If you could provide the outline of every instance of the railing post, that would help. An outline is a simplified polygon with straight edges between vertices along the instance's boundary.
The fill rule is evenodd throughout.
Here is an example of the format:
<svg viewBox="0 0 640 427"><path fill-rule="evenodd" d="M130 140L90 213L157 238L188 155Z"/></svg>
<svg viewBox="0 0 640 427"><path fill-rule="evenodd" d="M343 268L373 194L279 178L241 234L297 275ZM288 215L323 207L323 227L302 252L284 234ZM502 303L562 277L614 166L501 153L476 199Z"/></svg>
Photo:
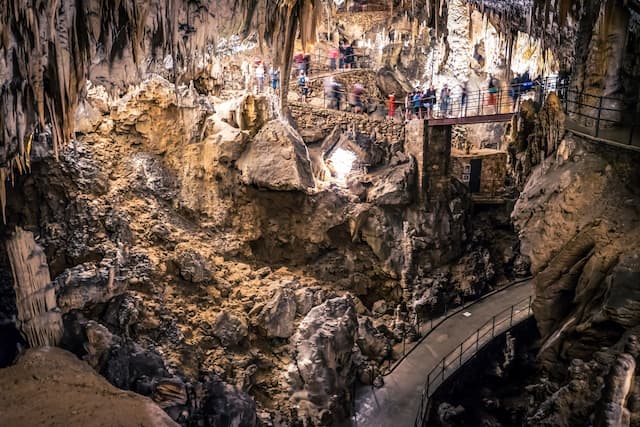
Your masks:
<svg viewBox="0 0 640 427"><path fill-rule="evenodd" d="M601 115L602 106L603 98L602 96L599 97L598 110L595 135L597 138L599 135L599 131Z"/></svg>
<svg viewBox="0 0 640 427"><path fill-rule="evenodd" d="M459 366L460 368L462 364L462 360L463 346L464 340L460 345L459 362Z"/></svg>
<svg viewBox="0 0 640 427"><path fill-rule="evenodd" d="M495 316L493 316L492 319L492 339L495 335Z"/></svg>
<svg viewBox="0 0 640 427"><path fill-rule="evenodd" d="M404 321L403 324L403 332L402 336L403 344L403 356L407 355L406 354L405 350L406 348L406 325Z"/></svg>
<svg viewBox="0 0 640 427"><path fill-rule="evenodd" d="M428 375L426 383L426 394L427 400L429 397L430 379L430 373L428 373Z"/></svg>
<svg viewBox="0 0 640 427"><path fill-rule="evenodd" d="M476 352L478 351L479 345L479 332L480 328L478 328L476 332Z"/></svg>
<svg viewBox="0 0 640 427"><path fill-rule="evenodd" d="M443 356L442 363L442 381L444 381L445 377L445 361L446 355L444 358Z"/></svg>
<svg viewBox="0 0 640 427"><path fill-rule="evenodd" d="M532 308L532 295L530 295L529 297L528 312L528 316L531 312Z"/></svg>
<svg viewBox="0 0 640 427"><path fill-rule="evenodd" d="M513 324L513 319L514 307L512 304L511 308L510 319L510 328Z"/></svg>

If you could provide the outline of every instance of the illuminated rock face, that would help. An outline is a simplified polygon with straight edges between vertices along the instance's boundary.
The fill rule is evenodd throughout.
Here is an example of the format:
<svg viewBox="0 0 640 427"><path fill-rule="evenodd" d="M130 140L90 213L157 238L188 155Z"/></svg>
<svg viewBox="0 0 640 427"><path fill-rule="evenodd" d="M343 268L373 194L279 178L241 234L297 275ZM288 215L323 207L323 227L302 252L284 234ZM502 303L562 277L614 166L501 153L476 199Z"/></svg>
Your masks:
<svg viewBox="0 0 640 427"><path fill-rule="evenodd" d="M304 191L315 187L314 179L312 174L308 151L303 141L291 128L279 121L272 121L260 130L241 157L236 161L244 182L272 190L289 191L293 190Z"/></svg>

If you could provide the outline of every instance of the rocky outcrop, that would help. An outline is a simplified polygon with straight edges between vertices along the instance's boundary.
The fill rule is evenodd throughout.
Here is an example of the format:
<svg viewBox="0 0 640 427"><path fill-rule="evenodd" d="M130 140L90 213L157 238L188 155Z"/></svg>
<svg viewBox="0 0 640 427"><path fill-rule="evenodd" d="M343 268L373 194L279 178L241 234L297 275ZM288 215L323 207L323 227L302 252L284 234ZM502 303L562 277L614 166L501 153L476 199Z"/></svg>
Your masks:
<svg viewBox="0 0 640 427"><path fill-rule="evenodd" d="M576 420L587 420L599 401L594 425L628 425L636 410L629 397L635 386L635 358L618 352L626 340L627 332L636 331L640 323L637 286L640 275L640 254L637 243L640 238L640 221L638 183L640 179L635 164L638 160L634 154L607 150L572 136L565 136L554 155L547 157L535 168L516 204L512 217L520 235L522 253L529 258L535 287L534 314L543 339L538 357L551 376L562 384L556 393L541 403L529 422L536 425L556 425L568 422L569 416ZM602 396L597 381L593 384L593 379L610 370ZM566 379L563 367L567 365L580 377Z"/></svg>
<svg viewBox="0 0 640 427"><path fill-rule="evenodd" d="M623 287L629 282L622 277L634 277L634 249L639 230L637 209L633 200L639 200L632 187L620 185L621 182L635 182L638 178L631 165L622 154L610 155L575 139L568 138L563 141L555 159L550 158L535 170L516 205L513 215L514 222L520 231L521 251L530 258L532 271L535 275L536 297L534 310L543 337L549 337L554 329L568 322L573 325L568 330L593 330L595 325L608 319L618 322L620 318L615 318L616 309L604 309L607 300L625 306L624 299L607 298L603 290L608 289L616 295L615 285ZM633 326L632 322L623 322L625 328ZM613 268L620 263L630 266ZM612 282L614 275L620 278Z"/></svg>
<svg viewBox="0 0 640 427"><path fill-rule="evenodd" d="M288 380L291 387L292 398L300 418L310 418L315 425L330 425L344 418L348 413L348 406L351 399L349 390L354 377L352 361L352 350L357 336L358 324L354 304L349 296L329 300L311 310L301 322L296 333L291 340L294 347L295 361L288 367Z"/></svg>
<svg viewBox="0 0 640 427"><path fill-rule="evenodd" d="M162 427L178 427L176 423L155 404L149 399L130 392L119 390L98 375L85 363L79 360L70 353L56 348L47 347L27 351L14 366L0 370L0 381L4 385L0 390L0 410L3 420L3 424L28 427L40 426L50 424L96 426L108 425ZM40 398L32 399L37 394Z"/></svg>
<svg viewBox="0 0 640 427"><path fill-rule="evenodd" d="M237 165L242 174L242 178L245 183L268 189L282 191L306 191L311 188L315 187L308 151L304 143L294 130L280 121L272 121L263 127L258 133L243 154L238 160Z"/></svg>

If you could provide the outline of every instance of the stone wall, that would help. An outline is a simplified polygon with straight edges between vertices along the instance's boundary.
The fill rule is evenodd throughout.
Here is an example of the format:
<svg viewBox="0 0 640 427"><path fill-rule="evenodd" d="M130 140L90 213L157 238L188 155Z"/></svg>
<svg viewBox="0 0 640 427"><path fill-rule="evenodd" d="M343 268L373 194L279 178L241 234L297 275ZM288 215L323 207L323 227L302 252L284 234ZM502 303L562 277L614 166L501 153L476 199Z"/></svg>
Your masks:
<svg viewBox="0 0 640 427"><path fill-rule="evenodd" d="M452 152L452 176L464 182L468 185L468 180L463 179L463 175L469 174L470 164L471 160L476 159L482 159L482 164L480 178L480 194L495 195L504 191L504 183L506 172L506 161L507 156L505 152L495 152L466 154L459 152Z"/></svg>
<svg viewBox="0 0 640 427"><path fill-rule="evenodd" d="M376 131L381 139L385 139L390 143L395 143L404 141L404 124L387 118L381 119L377 119L365 114L357 114L333 110L312 108L303 104L291 103L290 108L291 113L297 124L299 129L315 129L327 134L336 126L349 127L354 127L357 132L369 134Z"/></svg>

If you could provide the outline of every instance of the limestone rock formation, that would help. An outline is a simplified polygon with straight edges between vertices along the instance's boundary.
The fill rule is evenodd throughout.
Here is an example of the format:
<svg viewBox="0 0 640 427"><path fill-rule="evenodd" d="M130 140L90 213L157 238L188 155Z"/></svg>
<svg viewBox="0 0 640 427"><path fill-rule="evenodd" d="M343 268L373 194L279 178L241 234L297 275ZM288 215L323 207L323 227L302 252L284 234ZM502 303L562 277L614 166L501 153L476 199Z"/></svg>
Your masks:
<svg viewBox="0 0 640 427"><path fill-rule="evenodd" d="M310 311L301 322L296 333L291 340L295 350L295 359L288 369L288 380L291 386L292 399L296 404L298 415L302 418L310 417L316 425L330 425L344 418L348 412L350 386L353 380L352 365L352 351L357 335L358 323L353 300L348 296L328 300Z"/></svg>
<svg viewBox="0 0 640 427"><path fill-rule="evenodd" d="M0 370L0 381L4 385L0 390L0 409L3 419L3 424L28 427L40 426L49 424L95 426L109 425L163 427L175 427L179 426L171 418L149 399L130 392L117 389L97 374L85 363L79 360L72 354L57 348L46 347L27 351L14 366Z"/></svg>
<svg viewBox="0 0 640 427"><path fill-rule="evenodd" d="M223 346L233 346L238 345L241 341L247 337L248 329L246 321L225 311L221 311L216 317L211 330L213 335L218 338Z"/></svg>
<svg viewBox="0 0 640 427"><path fill-rule="evenodd" d="M265 304L255 318L255 325L260 329L264 330L267 337L289 338L295 332L294 321L297 310L296 296L292 290L284 287L283 289L276 291L272 298Z"/></svg>
<svg viewBox="0 0 640 427"><path fill-rule="evenodd" d="M26 337L28 344L33 347L55 345L59 342L62 335L62 318L56 302L54 286L52 286L46 257L41 247L36 243L33 233L17 228L15 232L6 243L11 269L13 273L17 312L17 326Z"/></svg>
<svg viewBox="0 0 640 427"><path fill-rule="evenodd" d="M308 151L300 136L291 128L280 121L271 121L260 130L238 161L237 165L242 174L242 178L245 183L269 189L283 191L299 190L303 192L315 187Z"/></svg>

